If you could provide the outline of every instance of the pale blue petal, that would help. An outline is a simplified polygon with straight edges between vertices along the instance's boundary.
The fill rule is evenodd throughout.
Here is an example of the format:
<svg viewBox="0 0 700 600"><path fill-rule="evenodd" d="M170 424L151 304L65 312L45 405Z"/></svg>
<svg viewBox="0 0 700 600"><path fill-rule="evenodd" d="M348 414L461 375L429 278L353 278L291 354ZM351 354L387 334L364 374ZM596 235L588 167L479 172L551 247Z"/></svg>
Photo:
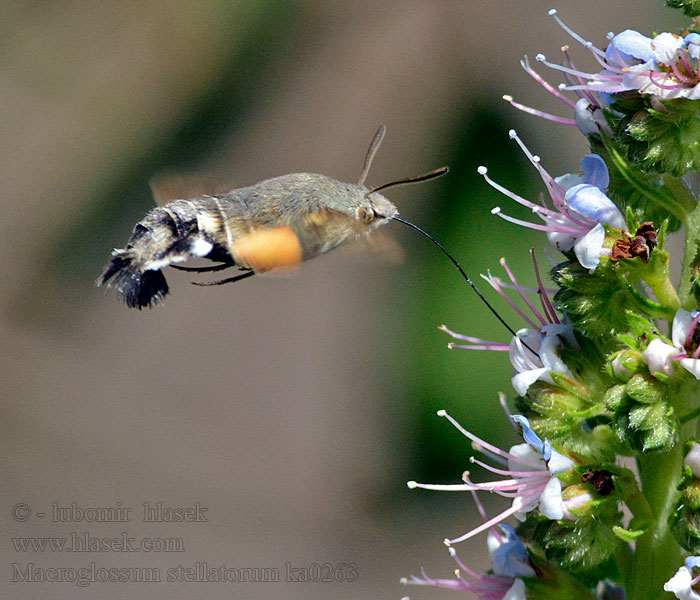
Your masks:
<svg viewBox="0 0 700 600"><path fill-rule="evenodd" d="M576 242L574 246L574 252L580 264L587 269L594 269L598 266L605 237L605 228L599 223L585 235Z"/></svg>
<svg viewBox="0 0 700 600"><path fill-rule="evenodd" d="M578 213L598 223L603 223L618 229L626 230L626 224L623 215L616 206L599 188L594 185L588 184L580 184L566 191L565 198L569 206Z"/></svg>
<svg viewBox="0 0 700 600"><path fill-rule="evenodd" d="M594 120L593 114L589 100L585 98L580 98L576 103L574 114L577 125L580 131L585 135L595 134L599 132L598 124Z"/></svg>
<svg viewBox="0 0 700 600"><path fill-rule="evenodd" d="M607 166L604 160L597 154L588 154L581 160L581 169L584 175L584 183L590 184L595 186L604 192L607 188L609 184L609 175Z"/></svg>
<svg viewBox="0 0 700 600"><path fill-rule="evenodd" d="M525 546L519 539L511 525L501 525L501 528L506 535L505 540L499 547L492 552L493 570L494 574L499 576L518 577L534 577L536 574L530 563L529 555Z"/></svg>
<svg viewBox="0 0 700 600"><path fill-rule="evenodd" d="M586 136L599 133L601 131L609 132L610 128L603 112L599 106L593 106L587 98L580 98L576 103L574 111L574 115L576 123L580 131Z"/></svg>
<svg viewBox="0 0 700 600"><path fill-rule="evenodd" d="M680 600L700 600L700 595L696 594L692 588L692 583L693 577L691 569L683 566L678 569L675 575L664 584L664 590L672 593Z"/></svg>
<svg viewBox="0 0 700 600"><path fill-rule="evenodd" d="M665 32L656 36L652 41L652 47L654 51L654 56L657 64L669 65L676 60L678 56L685 44L682 38L674 34Z"/></svg>
<svg viewBox="0 0 700 600"><path fill-rule="evenodd" d="M635 59L645 63L654 59L653 50L651 44L652 40L638 32L633 30L626 30L614 36L606 51L606 59L613 64L619 64L621 59L627 61Z"/></svg>
<svg viewBox="0 0 700 600"><path fill-rule="evenodd" d="M575 186L583 183L587 183L584 178L580 173L568 173L560 176L555 177L555 182L559 185L565 190L567 190Z"/></svg>
<svg viewBox="0 0 700 600"><path fill-rule="evenodd" d="M598 92L597 97L598 95L598 99L607 107L610 107L613 101L612 93L610 92Z"/></svg>
<svg viewBox="0 0 700 600"><path fill-rule="evenodd" d="M552 520L559 520L563 519L564 513L564 505L562 497L561 483L558 478L552 477L547 484L539 499L539 510L542 515Z"/></svg>
<svg viewBox="0 0 700 600"><path fill-rule="evenodd" d="M516 578L513 583L513 584L504 595L501 600L526 600L527 596L527 590L525 585L522 579Z"/></svg>
<svg viewBox="0 0 700 600"><path fill-rule="evenodd" d="M689 55L692 59L697 60L700 58L700 34L696 33L690 33L684 38L688 51Z"/></svg>
<svg viewBox="0 0 700 600"><path fill-rule="evenodd" d="M567 473L575 468L576 464L573 460L554 449L552 449L550 457L547 463L547 467L551 474L557 475Z"/></svg>
<svg viewBox="0 0 700 600"><path fill-rule="evenodd" d="M512 415L512 420L518 424L521 428L524 441L531 447L532 447L541 457L545 449L545 445L537 434L533 431L527 418L521 415Z"/></svg>
<svg viewBox="0 0 700 600"><path fill-rule="evenodd" d="M531 369L517 373L512 377L511 382L514 389L519 396L525 396L530 386L542 378L548 375L549 371L547 368L546 367Z"/></svg>

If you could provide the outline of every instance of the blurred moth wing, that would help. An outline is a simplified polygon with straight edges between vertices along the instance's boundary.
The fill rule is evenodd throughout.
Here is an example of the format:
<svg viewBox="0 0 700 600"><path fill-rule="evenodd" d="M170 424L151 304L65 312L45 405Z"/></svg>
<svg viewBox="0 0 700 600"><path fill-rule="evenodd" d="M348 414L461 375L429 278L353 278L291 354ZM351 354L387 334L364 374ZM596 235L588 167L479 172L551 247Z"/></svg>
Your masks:
<svg viewBox="0 0 700 600"><path fill-rule="evenodd" d="M211 174L203 173L188 173L184 174L171 171L166 171L153 176L148 182L156 206L162 207L175 200L179 200L223 194L232 189L232 186L226 184L219 178Z"/></svg>

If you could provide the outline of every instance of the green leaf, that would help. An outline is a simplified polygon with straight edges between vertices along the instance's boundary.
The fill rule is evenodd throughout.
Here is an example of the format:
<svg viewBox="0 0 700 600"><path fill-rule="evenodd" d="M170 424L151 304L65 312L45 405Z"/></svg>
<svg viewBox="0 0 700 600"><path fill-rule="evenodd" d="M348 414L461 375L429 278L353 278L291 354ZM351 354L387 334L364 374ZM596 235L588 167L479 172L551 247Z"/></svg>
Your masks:
<svg viewBox="0 0 700 600"><path fill-rule="evenodd" d="M594 583L601 579L612 576L615 572L614 561L615 553L620 549L622 542L613 532L613 528L620 525L621 513L617 511L614 501L605 504L603 509L594 516L580 518L575 521L552 521L531 514L518 529L518 534L530 539L534 546L544 552L547 559L583 581Z"/></svg>
<svg viewBox="0 0 700 600"><path fill-rule="evenodd" d="M633 93L613 95L613 108L624 114L616 131L615 142L627 150L627 159L644 173L667 174L678 178L691 171L697 171L700 167L700 128L699 107L697 102L683 98L671 100L660 100L656 97Z"/></svg>
<svg viewBox="0 0 700 600"><path fill-rule="evenodd" d="M667 6L671 8L681 9L687 16L693 17L700 16L700 0L666 0Z"/></svg>

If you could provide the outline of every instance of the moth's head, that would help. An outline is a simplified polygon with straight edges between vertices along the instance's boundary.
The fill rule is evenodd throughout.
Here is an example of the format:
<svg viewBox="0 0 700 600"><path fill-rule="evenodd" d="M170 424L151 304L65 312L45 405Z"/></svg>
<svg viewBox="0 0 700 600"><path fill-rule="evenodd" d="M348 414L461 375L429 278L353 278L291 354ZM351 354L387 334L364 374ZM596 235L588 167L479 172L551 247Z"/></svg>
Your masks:
<svg viewBox="0 0 700 600"><path fill-rule="evenodd" d="M366 188L364 184L370 167L376 153L384 137L386 130L385 125L381 125L377 131L368 149L360 178L356 189L361 190L363 197L358 200L355 217L356 221L365 225L368 232L388 222L398 215L398 210L394 204L377 192L394 186L428 180L442 175L448 172L447 166L426 174L415 177L411 177L389 182L375 188Z"/></svg>
<svg viewBox="0 0 700 600"><path fill-rule="evenodd" d="M398 215L399 211L393 203L379 193L367 193L359 204L355 212L355 217L357 221L366 225L369 231L389 222L393 217Z"/></svg>

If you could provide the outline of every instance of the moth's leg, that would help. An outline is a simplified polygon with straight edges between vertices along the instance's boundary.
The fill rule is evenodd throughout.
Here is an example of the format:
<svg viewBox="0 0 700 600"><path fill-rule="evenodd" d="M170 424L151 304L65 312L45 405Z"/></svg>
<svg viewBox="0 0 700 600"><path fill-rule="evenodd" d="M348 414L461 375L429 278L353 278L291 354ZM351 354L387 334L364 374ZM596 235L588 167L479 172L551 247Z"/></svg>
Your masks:
<svg viewBox="0 0 700 600"><path fill-rule="evenodd" d="M221 280L210 282L190 282L194 285L201 286L216 286L234 282L250 277L255 275L255 271L249 270L245 272L236 276Z"/></svg>
<svg viewBox="0 0 700 600"><path fill-rule="evenodd" d="M235 264L229 263L222 263L222 264L200 267L187 267L174 264L170 264L169 266L175 269L188 272L214 272L224 270L235 266Z"/></svg>

